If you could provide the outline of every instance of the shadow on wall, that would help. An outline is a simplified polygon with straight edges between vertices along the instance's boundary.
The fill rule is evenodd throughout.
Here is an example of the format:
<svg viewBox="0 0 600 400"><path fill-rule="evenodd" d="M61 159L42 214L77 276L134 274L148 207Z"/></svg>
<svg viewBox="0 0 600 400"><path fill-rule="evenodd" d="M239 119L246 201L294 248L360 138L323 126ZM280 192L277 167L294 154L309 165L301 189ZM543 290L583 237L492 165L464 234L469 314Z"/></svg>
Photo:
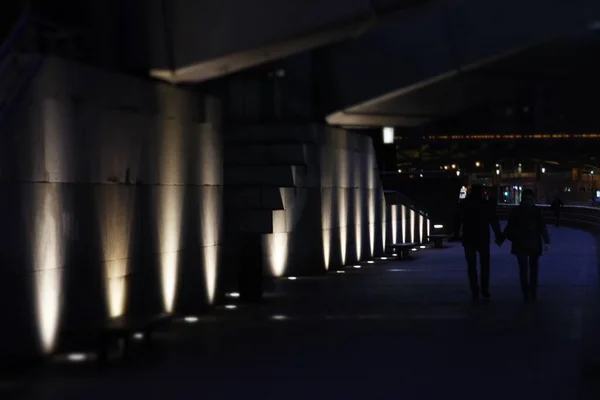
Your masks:
<svg viewBox="0 0 600 400"><path fill-rule="evenodd" d="M0 207L3 217L0 233L1 242L0 299L6 307L0 345L0 360L12 360L34 357L54 350L63 329L97 324L114 317L164 312L186 312L203 309L215 299L219 264L222 179L219 109L214 101L205 98L200 105L196 95L165 85L157 85L50 57L44 63L12 115L0 125ZM205 107L206 121L198 121L198 107Z"/></svg>

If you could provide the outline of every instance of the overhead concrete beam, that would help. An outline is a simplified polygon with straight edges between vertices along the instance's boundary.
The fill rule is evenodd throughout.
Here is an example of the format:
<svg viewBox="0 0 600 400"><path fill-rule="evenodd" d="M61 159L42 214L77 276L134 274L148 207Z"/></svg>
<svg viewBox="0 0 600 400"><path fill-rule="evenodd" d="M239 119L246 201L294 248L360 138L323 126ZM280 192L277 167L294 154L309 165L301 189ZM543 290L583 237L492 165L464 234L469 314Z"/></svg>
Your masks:
<svg viewBox="0 0 600 400"><path fill-rule="evenodd" d="M438 1L415 7L390 19L361 38L335 45L322 52L321 58L324 84L322 96L329 108L326 112L328 122L333 125L342 118L344 112L355 112L366 106L372 106L432 84L478 68L530 47L575 33L588 30L600 17L600 2L593 0L559 1L532 0L525 2L518 0L491 0L483 2L476 0Z"/></svg>
<svg viewBox="0 0 600 400"><path fill-rule="evenodd" d="M165 10L167 29L169 34L171 65L157 66L149 72L152 76L175 83L186 82L197 83L325 45L363 34L376 24L379 15L396 11L423 0L296 0L289 1L273 0L259 0L251 1L237 0L205 1L171 0Z"/></svg>

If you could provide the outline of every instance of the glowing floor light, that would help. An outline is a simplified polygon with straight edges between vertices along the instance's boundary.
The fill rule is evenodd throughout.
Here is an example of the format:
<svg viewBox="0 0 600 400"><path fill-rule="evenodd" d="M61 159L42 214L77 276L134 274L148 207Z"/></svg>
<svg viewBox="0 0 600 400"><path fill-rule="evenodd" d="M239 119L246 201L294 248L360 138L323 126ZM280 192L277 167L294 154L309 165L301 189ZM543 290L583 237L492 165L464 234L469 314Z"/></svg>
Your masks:
<svg viewBox="0 0 600 400"><path fill-rule="evenodd" d="M297 280L297 277L293 276L291 276L286 279L290 280Z"/></svg>
<svg viewBox="0 0 600 400"><path fill-rule="evenodd" d="M229 310L232 310L237 309L237 306L235 305L225 305L225 308Z"/></svg>
<svg viewBox="0 0 600 400"><path fill-rule="evenodd" d="M358 269L362 268L361 267L360 265L354 265L353 268Z"/></svg>
<svg viewBox="0 0 600 400"><path fill-rule="evenodd" d="M139 332L133 334L133 338L136 340L140 340L144 339L144 334Z"/></svg>
<svg viewBox="0 0 600 400"><path fill-rule="evenodd" d="M71 362L83 362L87 360L88 359L88 355L84 353L71 353L67 355L67 360Z"/></svg>
<svg viewBox="0 0 600 400"><path fill-rule="evenodd" d="M335 272L338 274L343 274L346 272L342 270L339 270Z"/></svg>
<svg viewBox="0 0 600 400"><path fill-rule="evenodd" d="M226 297L234 298L238 298L240 297L240 293L236 292L230 292L232 293L228 293L227 292Z"/></svg>
<svg viewBox="0 0 600 400"><path fill-rule="evenodd" d="M184 321L188 323L195 323L199 321L198 317L192 316L188 316L184 318Z"/></svg>

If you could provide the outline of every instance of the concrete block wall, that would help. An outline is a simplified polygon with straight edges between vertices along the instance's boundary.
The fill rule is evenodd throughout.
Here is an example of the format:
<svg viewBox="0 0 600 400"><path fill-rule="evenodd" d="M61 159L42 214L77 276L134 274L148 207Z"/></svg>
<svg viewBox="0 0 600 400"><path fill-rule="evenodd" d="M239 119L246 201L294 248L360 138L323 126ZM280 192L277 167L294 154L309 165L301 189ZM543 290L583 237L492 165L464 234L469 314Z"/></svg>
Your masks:
<svg viewBox="0 0 600 400"><path fill-rule="evenodd" d="M374 151L369 137L339 129L309 124L304 125L269 127L249 127L227 133L225 148L225 205L226 247L236 249L236 238L240 232L253 232L262 236L263 263L266 276L304 275L317 274L383 253L384 242L385 201L379 180ZM233 258L227 263L235 265L234 251L225 251ZM237 180L227 179L234 174L245 174ZM282 179L282 171L286 171L286 178Z"/></svg>
<svg viewBox="0 0 600 400"><path fill-rule="evenodd" d="M35 355L53 350L60 341L60 332L66 328L122 315L165 312L187 312L203 308L215 298L220 262L223 179L219 104L214 100L170 86L119 75L55 58L46 58L42 63L36 76L6 118L0 121L0 261L0 300L5 306L0 344L0 360Z"/></svg>

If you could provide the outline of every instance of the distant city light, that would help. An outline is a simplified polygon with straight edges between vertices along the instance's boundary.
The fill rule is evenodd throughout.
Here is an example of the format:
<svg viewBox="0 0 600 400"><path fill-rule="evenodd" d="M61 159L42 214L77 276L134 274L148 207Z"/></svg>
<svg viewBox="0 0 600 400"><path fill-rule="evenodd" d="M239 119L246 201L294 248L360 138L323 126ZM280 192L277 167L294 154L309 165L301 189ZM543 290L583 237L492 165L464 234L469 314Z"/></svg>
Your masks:
<svg viewBox="0 0 600 400"><path fill-rule="evenodd" d="M386 144L393 144L394 142L394 128L392 127L384 127L383 130L383 142Z"/></svg>
<svg viewBox="0 0 600 400"><path fill-rule="evenodd" d="M402 169L398 169L398 173L402 173Z"/></svg>
<svg viewBox="0 0 600 400"><path fill-rule="evenodd" d="M500 171L498 168L496 171L497 176L498 175L500 175Z"/></svg>
<svg viewBox="0 0 600 400"><path fill-rule="evenodd" d="M475 163L476 167L480 167L481 165L482 164L478 161Z"/></svg>
<svg viewBox="0 0 600 400"><path fill-rule="evenodd" d="M461 174L460 170L457 170L456 173L457 176L460 176L460 172Z"/></svg>
<svg viewBox="0 0 600 400"><path fill-rule="evenodd" d="M456 169L456 164L452 164L451 168L452 166L452 169Z"/></svg>
<svg viewBox="0 0 600 400"><path fill-rule="evenodd" d="M542 173L545 173L546 172L546 168L542 167L541 170Z"/></svg>

